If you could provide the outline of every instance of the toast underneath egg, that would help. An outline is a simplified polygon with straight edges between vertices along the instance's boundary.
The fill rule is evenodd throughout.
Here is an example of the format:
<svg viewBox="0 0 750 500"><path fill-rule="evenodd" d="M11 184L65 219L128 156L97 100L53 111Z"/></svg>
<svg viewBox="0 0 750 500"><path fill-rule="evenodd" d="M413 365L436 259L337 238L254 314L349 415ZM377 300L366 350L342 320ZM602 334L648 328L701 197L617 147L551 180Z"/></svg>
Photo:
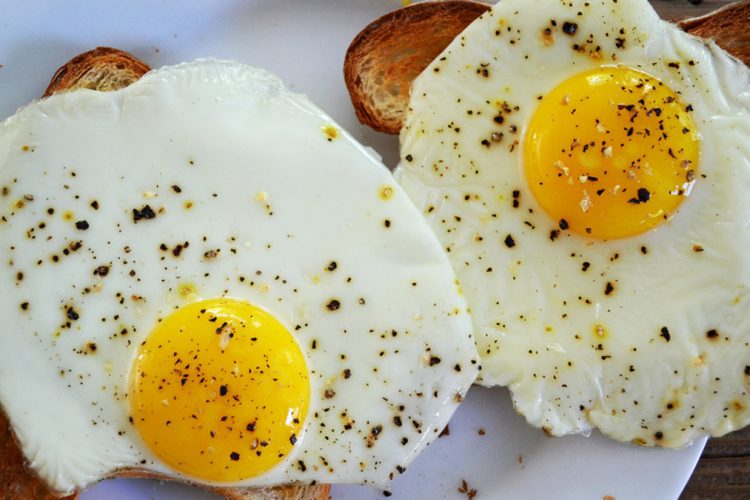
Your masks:
<svg viewBox="0 0 750 500"><path fill-rule="evenodd" d="M407 110L411 81L471 22L491 7L487 4L473 1L451 0L447 1L418 3L389 13L373 22L357 35L348 48L344 66L344 77L357 116L360 122L382 132L395 134L399 132Z"/></svg>
<svg viewBox="0 0 750 500"><path fill-rule="evenodd" d="M396 10L381 17L363 29L352 41L345 58L344 77L357 116L360 122L378 131L393 134L399 133L408 108L410 86L413 79L447 46L450 41L479 16L489 9L489 5L467 0L423 2ZM716 10L704 16L679 21L678 26L689 33L707 39L711 39L736 58L750 65L750 33L746 28L750 20L750 0L743 0Z"/></svg>
<svg viewBox="0 0 750 500"><path fill-rule="evenodd" d="M128 86L150 70L149 66L128 53L117 49L106 47L99 47L75 57L56 71L44 95L46 97L56 93L83 88L101 91L113 91ZM0 410L0 481L4 489L4 498L10 500L32 499L45 500L61 498L30 470L20 449L4 411ZM231 500L321 500L329 498L329 485L288 485L275 487L233 488L206 488ZM141 478L168 479L158 474L135 468L120 469L112 476L124 478ZM68 499L76 499L77 493L63 498Z"/></svg>

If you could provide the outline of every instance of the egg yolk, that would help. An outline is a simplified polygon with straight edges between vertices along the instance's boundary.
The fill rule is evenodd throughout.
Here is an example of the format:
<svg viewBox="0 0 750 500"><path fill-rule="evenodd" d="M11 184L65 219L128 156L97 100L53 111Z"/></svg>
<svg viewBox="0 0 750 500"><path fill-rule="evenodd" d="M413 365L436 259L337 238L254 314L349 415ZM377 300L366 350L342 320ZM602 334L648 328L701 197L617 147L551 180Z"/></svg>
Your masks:
<svg viewBox="0 0 750 500"><path fill-rule="evenodd" d="M526 131L523 147L524 169L528 184L538 202L562 229L601 239L618 239L640 234L670 219L692 188L698 167L699 139L689 106L683 104L676 93L659 80L640 71L624 67L602 67L575 75L560 84L540 101Z"/></svg>
<svg viewBox="0 0 750 500"><path fill-rule="evenodd" d="M284 460L301 435L310 398L309 375L303 354L289 331L266 311L240 300L221 298L192 303L175 311L158 324L139 348L132 368L129 393L133 423L152 452L171 467L189 477L221 482L239 481L262 474Z"/></svg>

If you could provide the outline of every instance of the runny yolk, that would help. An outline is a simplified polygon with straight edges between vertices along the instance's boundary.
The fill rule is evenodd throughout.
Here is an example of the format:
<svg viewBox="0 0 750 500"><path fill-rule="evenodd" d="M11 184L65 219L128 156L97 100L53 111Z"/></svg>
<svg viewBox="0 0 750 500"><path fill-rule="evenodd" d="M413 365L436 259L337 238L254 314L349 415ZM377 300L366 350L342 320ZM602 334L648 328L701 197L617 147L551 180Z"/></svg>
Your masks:
<svg viewBox="0 0 750 500"><path fill-rule="evenodd" d="M152 452L172 468L189 477L220 482L240 481L266 472L284 459L301 436L310 398L309 376L303 354L289 331L267 312L241 300L222 298L193 303L176 310L157 325L138 350L131 374L129 393L133 423Z"/></svg>
<svg viewBox="0 0 750 500"><path fill-rule="evenodd" d="M682 201L690 194L698 167L699 139L689 106L684 105L677 94L659 80L642 72L624 67L602 67L575 75L563 82L541 100L528 126L524 141L524 168L527 181L538 202L561 228L599 239L618 239L642 233L671 218Z"/></svg>

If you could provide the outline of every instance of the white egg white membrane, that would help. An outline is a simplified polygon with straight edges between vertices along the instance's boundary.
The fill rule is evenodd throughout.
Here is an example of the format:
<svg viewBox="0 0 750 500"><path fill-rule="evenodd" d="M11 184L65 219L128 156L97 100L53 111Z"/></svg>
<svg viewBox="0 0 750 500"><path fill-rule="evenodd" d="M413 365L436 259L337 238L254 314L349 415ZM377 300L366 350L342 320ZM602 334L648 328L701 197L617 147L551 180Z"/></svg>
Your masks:
<svg viewBox="0 0 750 500"><path fill-rule="evenodd" d="M703 434L721 435L750 423L748 384L750 380L750 253L750 71L713 44L691 37L658 17L646 0L614 2L610 0L536 1L503 0L469 27L416 79L411 93L410 112L401 135L401 161L395 176L438 234L456 270L470 306L483 369L481 384L510 386L515 407L532 424L554 435L588 432L593 426L617 440L672 447L684 446ZM647 233L615 241L596 241L564 230L551 242L550 231L559 227L540 207L524 179L522 143L525 132L538 100L570 76L605 64L629 66L661 79L689 105L701 138L699 175L692 193L669 222ZM506 114L504 124L493 123L498 99L518 109ZM501 143L481 144L495 132L504 134ZM578 24L573 36L562 30L565 21ZM606 326L607 338L597 338L594 325ZM513 190L519 190L519 208L513 208ZM605 295L606 282L616 285L613 293ZM510 234L516 246L504 244ZM548 27L553 37L541 36ZM660 332L667 327L669 342ZM720 335L709 340L711 329Z"/></svg>
<svg viewBox="0 0 750 500"><path fill-rule="evenodd" d="M0 263L0 317L0 398L32 468L62 493L84 487L119 468L137 466L175 476L149 452L128 420L127 375L135 350L159 319L190 300L227 296L246 300L272 312L297 338L310 370L311 399L305 431L284 463L263 476L239 484L370 482L383 485L438 435L478 372L471 322L452 269L437 239L385 167L304 97L287 92L276 77L260 70L229 62L201 61L154 71L126 89L111 93L80 91L54 96L23 108L0 128ZM136 221L132 212L148 205L157 216ZM188 299L178 292L182 284L195 285L195 293ZM377 425L383 428L370 448L367 438ZM393 187L391 199L380 198L383 185ZM335 127L338 135L330 140L323 128ZM335 312L325 306L334 298L341 304ZM94 275L98 266L109 266L106 276ZM324 390L333 388L335 396L326 400ZM345 430L344 411L354 427ZM85 347L94 341L96 352Z"/></svg>

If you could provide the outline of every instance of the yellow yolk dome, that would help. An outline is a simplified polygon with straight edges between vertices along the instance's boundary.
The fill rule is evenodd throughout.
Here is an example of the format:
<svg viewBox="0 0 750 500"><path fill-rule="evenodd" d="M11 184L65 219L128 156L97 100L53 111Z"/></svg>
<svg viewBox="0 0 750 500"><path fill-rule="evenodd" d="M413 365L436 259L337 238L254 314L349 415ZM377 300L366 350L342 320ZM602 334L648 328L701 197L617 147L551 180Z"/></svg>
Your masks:
<svg viewBox="0 0 750 500"><path fill-rule="evenodd" d="M282 461L300 436L309 404L310 390L308 372L303 354L289 331L269 313L244 301L224 298L201 301L180 308L161 321L139 348L131 374L130 394L133 423L150 449L166 463L186 475L214 481L238 481L259 475Z"/></svg>
<svg viewBox="0 0 750 500"><path fill-rule="evenodd" d="M524 169L529 186L542 207L558 223L560 228L602 239L622 238L642 233L669 219L690 192L698 166L699 142L694 122L677 94L660 81L642 72L624 67L601 67L572 76L560 84L541 100L528 126L524 146Z"/></svg>

